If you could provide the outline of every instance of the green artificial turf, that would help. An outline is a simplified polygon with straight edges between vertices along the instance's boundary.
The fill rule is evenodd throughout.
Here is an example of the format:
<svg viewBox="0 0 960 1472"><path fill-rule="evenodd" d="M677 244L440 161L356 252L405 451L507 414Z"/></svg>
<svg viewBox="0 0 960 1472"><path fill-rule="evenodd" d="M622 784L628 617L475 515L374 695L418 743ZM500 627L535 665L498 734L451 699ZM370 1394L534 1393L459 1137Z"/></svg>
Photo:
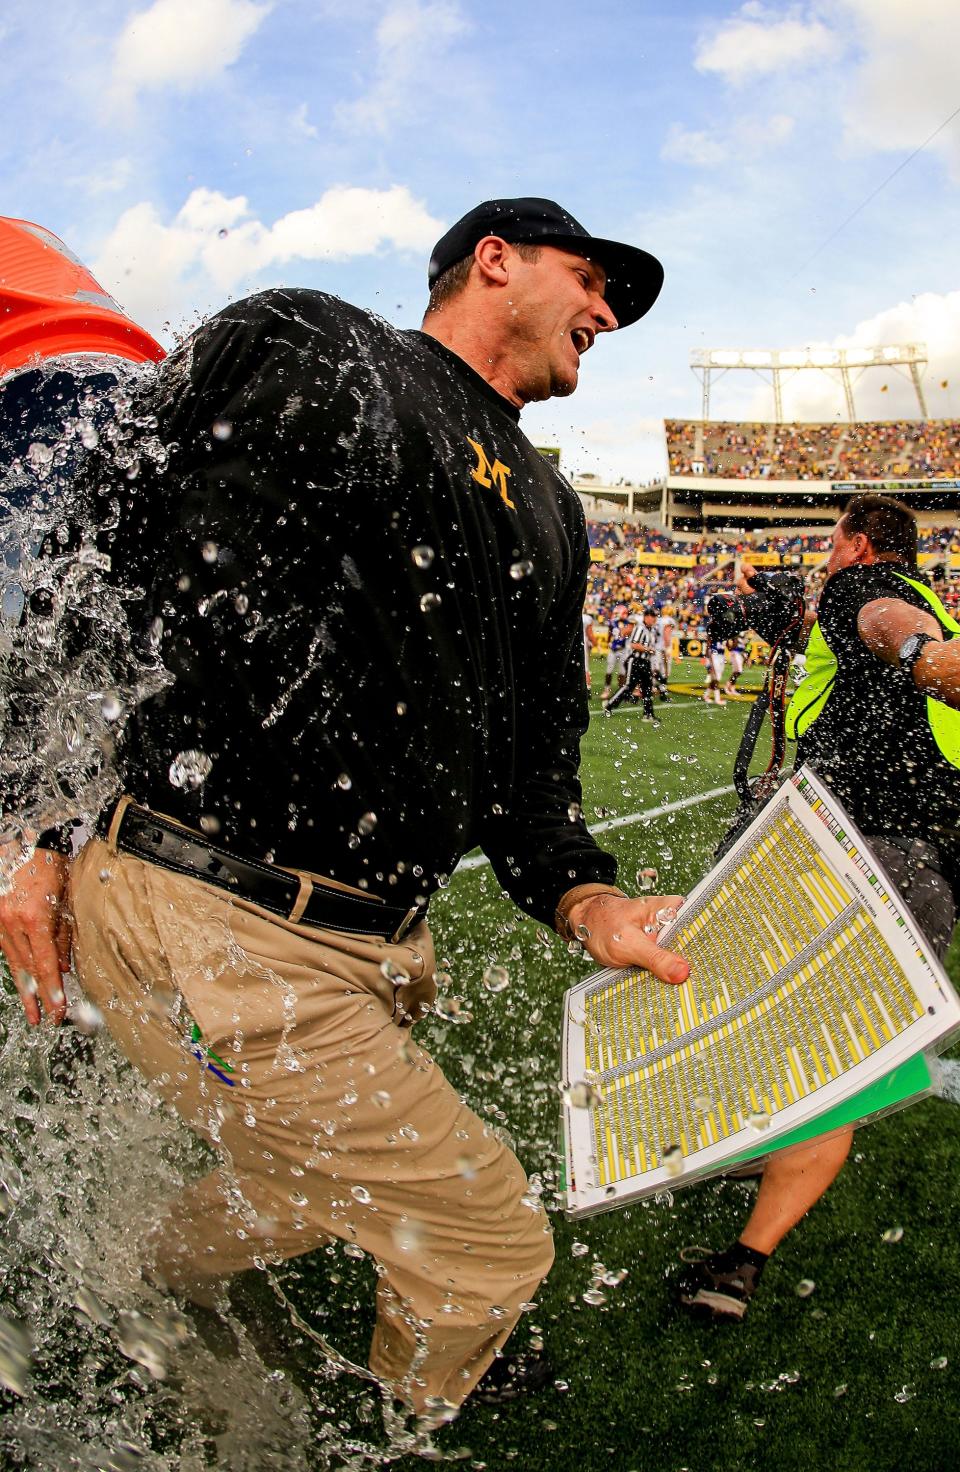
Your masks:
<svg viewBox="0 0 960 1472"><path fill-rule="evenodd" d="M470 1447L467 1465L579 1472L602 1468L642 1472L724 1472L728 1469L937 1472L959 1466L957 1292L960 1270L956 1225L960 1203L960 1107L932 1099L863 1129L840 1180L774 1256L744 1325L719 1327L691 1321L673 1305L673 1282L682 1245L729 1243L748 1212L754 1188L748 1182L714 1181L574 1225L554 1214L558 1262L514 1337L521 1345L538 1326L558 1380L565 1385L499 1410L471 1405L439 1441L448 1448ZM525 1168L543 1175L548 1200L557 1169L559 1027L563 992L591 966L504 900L489 867L459 873L430 912L439 947L474 1018L460 1027L432 1020L419 1030L426 1044L478 1112L509 1130ZM707 710L696 697L680 696L663 711L660 729L642 723L637 709L600 716L598 663L591 726L584 743L584 809L589 823L649 810L728 783L748 704ZM729 795L609 832L602 841L616 854L626 888L640 867L655 866L664 892L684 892L701 876L736 804ZM600 1307L583 1302L596 1261L629 1274ZM511 986L495 996L483 990L481 973L492 960L508 968ZM702 665L691 661L675 668L674 682L702 684ZM817 1284L809 1298L795 1292L804 1277ZM760 735L761 766L769 753L769 727ZM883 1232L901 1225L902 1241L884 1243ZM949 961L953 979L960 980L956 944ZM353 1325L358 1355L367 1322Z"/></svg>

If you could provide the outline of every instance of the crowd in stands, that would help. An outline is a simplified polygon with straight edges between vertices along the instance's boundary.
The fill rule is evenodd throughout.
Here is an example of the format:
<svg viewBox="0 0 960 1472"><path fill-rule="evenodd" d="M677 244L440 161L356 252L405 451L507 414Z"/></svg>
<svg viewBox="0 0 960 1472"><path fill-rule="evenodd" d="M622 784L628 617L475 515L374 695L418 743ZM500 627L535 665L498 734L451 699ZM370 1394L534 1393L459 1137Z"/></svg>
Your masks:
<svg viewBox="0 0 960 1472"><path fill-rule="evenodd" d="M813 424L787 424L665 420L670 475L703 475L736 479L851 480L882 480L892 478L960 478L960 421L924 420Z"/></svg>
<svg viewBox="0 0 960 1472"><path fill-rule="evenodd" d="M594 619L597 634L616 619L639 613L645 607L670 608L676 618L678 638L705 638L705 603L711 594L733 584L737 560L778 554L778 565L801 572L804 578L808 605L814 608L824 581L826 558L832 544L829 532L781 534L762 531L744 535L737 541L711 538L675 540L669 533L637 525L588 521L589 543L604 559L592 561L585 607ZM951 566L951 557L960 556L960 531L954 526L921 529L919 551L942 560L927 565L931 584L949 610L956 615L960 607L960 568ZM684 561L679 565L644 563L644 553L664 559L674 554Z"/></svg>

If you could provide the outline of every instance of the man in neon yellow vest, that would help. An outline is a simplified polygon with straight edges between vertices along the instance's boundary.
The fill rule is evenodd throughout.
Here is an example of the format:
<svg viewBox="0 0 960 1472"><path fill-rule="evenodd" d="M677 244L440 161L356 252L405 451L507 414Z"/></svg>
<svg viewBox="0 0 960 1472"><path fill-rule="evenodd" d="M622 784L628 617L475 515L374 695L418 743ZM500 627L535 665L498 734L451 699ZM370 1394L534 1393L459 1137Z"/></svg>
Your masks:
<svg viewBox="0 0 960 1472"><path fill-rule="evenodd" d="M807 647L807 676L793 696L787 718L788 735L797 741L797 765L809 764L837 795L859 827L941 958L947 949L960 906L960 634L960 625L917 575L917 524L910 509L883 495L855 497L834 530L826 580ZM732 1247L689 1265L679 1282L682 1303L714 1318L742 1320L769 1255L836 1178L848 1154L853 1132L849 1129L768 1159L753 1212Z"/></svg>

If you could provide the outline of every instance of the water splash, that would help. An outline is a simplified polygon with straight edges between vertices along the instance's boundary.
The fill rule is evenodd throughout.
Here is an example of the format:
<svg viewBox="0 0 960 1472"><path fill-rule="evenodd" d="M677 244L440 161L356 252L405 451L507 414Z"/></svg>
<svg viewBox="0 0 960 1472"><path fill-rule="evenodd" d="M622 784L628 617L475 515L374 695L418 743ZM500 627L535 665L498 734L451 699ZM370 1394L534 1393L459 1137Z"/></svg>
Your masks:
<svg viewBox="0 0 960 1472"><path fill-rule="evenodd" d="M134 635L128 615L139 591L114 583L103 539L119 519L117 496L82 490L76 475L88 451L98 445L107 463L129 480L135 480L144 461L165 465L169 453L156 437L154 420L135 414L132 390L145 371L107 359L90 362L74 376L55 364L10 379L2 386L4 419L0 482L0 789L5 794L0 840L13 846L0 869L1 884L31 852L31 834L74 820L90 823L118 792L113 755L131 709L170 682L158 656L159 635L148 630Z"/></svg>

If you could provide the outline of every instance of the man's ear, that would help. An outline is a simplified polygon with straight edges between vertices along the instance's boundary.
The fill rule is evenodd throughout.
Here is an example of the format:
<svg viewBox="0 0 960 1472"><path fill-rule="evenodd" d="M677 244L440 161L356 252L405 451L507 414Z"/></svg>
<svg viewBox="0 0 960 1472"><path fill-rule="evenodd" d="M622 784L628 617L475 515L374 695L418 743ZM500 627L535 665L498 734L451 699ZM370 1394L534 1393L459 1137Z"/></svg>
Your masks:
<svg viewBox="0 0 960 1472"><path fill-rule="evenodd" d="M475 247L474 258L483 279L487 284L501 286L508 283L510 272L510 259L513 253L507 242L496 236L491 235L483 238Z"/></svg>
<svg viewBox="0 0 960 1472"><path fill-rule="evenodd" d="M871 565L876 559L872 545L866 535L862 533L856 533L853 538L856 548L856 564Z"/></svg>

